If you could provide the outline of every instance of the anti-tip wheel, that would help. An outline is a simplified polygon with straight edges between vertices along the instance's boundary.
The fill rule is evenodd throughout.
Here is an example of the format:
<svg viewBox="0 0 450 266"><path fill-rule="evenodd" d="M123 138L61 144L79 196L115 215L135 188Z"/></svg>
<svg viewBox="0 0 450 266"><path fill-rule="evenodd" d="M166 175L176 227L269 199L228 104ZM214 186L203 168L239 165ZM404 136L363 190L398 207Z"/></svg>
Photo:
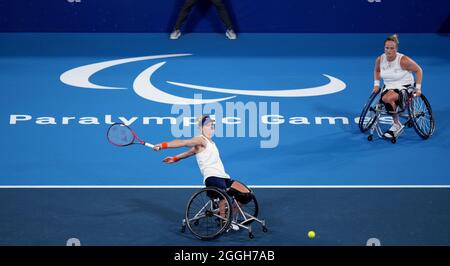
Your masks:
<svg viewBox="0 0 450 266"><path fill-rule="evenodd" d="M371 135L369 135L367 139L369 140L367 141L372 141L373 140L373 136Z"/></svg>

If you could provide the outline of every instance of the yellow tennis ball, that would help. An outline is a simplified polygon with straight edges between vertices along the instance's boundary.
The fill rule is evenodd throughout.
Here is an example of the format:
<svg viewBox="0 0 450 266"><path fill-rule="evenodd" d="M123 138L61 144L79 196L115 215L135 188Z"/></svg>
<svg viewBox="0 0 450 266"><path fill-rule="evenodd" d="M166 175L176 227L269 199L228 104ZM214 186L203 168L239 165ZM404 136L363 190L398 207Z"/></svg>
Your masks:
<svg viewBox="0 0 450 266"><path fill-rule="evenodd" d="M315 232L313 231L309 231L308 234L308 236L310 239L315 238Z"/></svg>

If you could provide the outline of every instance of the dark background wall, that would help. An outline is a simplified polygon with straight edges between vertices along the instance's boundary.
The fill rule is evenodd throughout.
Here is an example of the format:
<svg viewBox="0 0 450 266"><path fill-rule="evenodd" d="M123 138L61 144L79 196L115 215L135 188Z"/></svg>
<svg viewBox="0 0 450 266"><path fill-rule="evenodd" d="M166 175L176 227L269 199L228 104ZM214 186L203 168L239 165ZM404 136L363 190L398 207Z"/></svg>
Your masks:
<svg viewBox="0 0 450 266"><path fill-rule="evenodd" d="M315 32L319 33L338 32L373 32L450 33L450 0L286 0L224 0L235 23L237 32ZM0 0L0 31L7 32L166 32L171 30L183 0ZM185 26L186 31L204 32L223 31L223 27L212 4L207 0L199 0Z"/></svg>

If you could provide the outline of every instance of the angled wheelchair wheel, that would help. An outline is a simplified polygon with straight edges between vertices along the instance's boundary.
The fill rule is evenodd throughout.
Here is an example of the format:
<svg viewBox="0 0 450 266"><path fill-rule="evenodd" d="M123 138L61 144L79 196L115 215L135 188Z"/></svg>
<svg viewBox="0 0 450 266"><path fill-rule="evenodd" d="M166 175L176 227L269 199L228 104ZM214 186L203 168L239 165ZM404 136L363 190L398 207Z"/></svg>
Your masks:
<svg viewBox="0 0 450 266"><path fill-rule="evenodd" d="M365 132L372 127L376 120L378 114L376 110L376 107L379 101L378 97L379 93L375 93L377 94L371 94L360 115L358 126L363 134Z"/></svg>
<svg viewBox="0 0 450 266"><path fill-rule="evenodd" d="M415 130L422 139L428 139L434 133L435 127L435 123L434 118L431 107L426 97L422 94L420 97L416 97L412 98L411 102L408 108L409 113L409 117L413 124Z"/></svg>
<svg viewBox="0 0 450 266"><path fill-rule="evenodd" d="M216 238L222 234L226 230L227 230L231 223L232 211L230 198L224 192L219 189L211 187L207 187L195 193L190 199L187 205L185 216L186 225L195 237L204 240L208 240Z"/></svg>

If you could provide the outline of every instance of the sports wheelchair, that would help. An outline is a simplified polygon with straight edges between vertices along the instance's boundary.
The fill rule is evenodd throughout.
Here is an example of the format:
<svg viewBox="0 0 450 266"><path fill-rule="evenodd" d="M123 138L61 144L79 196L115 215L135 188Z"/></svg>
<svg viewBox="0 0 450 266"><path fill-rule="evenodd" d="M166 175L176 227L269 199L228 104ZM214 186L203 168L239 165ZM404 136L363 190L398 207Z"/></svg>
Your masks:
<svg viewBox="0 0 450 266"><path fill-rule="evenodd" d="M426 97L422 94L418 97L414 96L415 88L411 86L401 91L400 106L398 106L396 111L402 124L409 128L413 127L419 136L423 139L427 139L433 135L435 128L435 123L434 118L430 104ZM393 115L386 108L381 99L381 94L379 89L378 93L372 94L369 98L361 113L358 124L362 133L369 132L368 141L372 141L374 133L375 131L380 138L386 139L382 128L380 124L391 124L385 119ZM393 144L395 144L398 137L404 131L402 130L398 135L390 139Z"/></svg>
<svg viewBox="0 0 450 266"><path fill-rule="evenodd" d="M254 238L251 225L255 221L261 224L263 232L268 231L264 220L257 219L259 209L257 199L250 188L248 195L242 195L242 193L234 193L230 190L225 191L215 187L206 187L193 194L188 202L185 213L185 217L182 221L181 232L184 233L186 225L193 235L199 239L204 240L209 240L217 238L225 232L231 231L233 227L237 229L242 228L248 230L248 235L250 239Z"/></svg>

